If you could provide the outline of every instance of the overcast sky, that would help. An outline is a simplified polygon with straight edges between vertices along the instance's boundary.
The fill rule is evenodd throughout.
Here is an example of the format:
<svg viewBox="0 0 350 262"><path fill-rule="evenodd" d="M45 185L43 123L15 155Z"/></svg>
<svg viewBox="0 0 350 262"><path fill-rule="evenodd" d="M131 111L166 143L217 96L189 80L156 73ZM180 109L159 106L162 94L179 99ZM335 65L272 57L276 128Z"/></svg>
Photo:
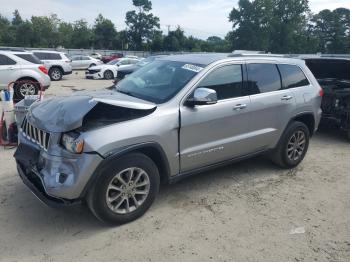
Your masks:
<svg viewBox="0 0 350 262"><path fill-rule="evenodd" d="M152 0L153 6L153 13L160 18L161 27L163 31L167 31L167 25L174 29L176 25L180 25L186 32L186 34L191 34L197 37L205 39L209 36L214 35L224 37L231 28L227 18L233 7L237 5L238 0L178 0L172 1L156 0ZM25 0L0 0L0 13L10 18L14 10L18 9L23 18L29 18L33 15L48 15L52 13L56 13L60 19L71 22L83 18L92 24L97 15L100 13L114 22L118 30L125 29L125 13L132 8L132 0L65 0L35 0L31 1ZM310 6L313 13L317 12L323 9L334 9L338 7L343 7L350 8L350 0L309 0Z"/></svg>

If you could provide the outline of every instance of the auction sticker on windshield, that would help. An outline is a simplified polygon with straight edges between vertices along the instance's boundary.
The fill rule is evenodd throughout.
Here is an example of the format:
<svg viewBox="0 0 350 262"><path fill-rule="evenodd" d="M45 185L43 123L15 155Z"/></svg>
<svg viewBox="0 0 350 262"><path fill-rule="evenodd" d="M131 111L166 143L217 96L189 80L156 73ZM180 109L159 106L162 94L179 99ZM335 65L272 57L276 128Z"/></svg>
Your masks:
<svg viewBox="0 0 350 262"><path fill-rule="evenodd" d="M204 69L202 67L190 64L186 64L181 68L188 70L193 71L197 73L201 71L202 70Z"/></svg>

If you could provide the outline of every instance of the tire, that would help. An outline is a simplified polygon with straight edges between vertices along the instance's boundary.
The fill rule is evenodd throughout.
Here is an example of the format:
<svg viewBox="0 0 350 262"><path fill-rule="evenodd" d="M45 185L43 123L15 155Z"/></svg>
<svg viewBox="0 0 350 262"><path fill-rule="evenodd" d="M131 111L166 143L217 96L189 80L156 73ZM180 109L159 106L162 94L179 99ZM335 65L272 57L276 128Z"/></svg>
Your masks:
<svg viewBox="0 0 350 262"><path fill-rule="evenodd" d="M307 152L309 145L310 133L308 127L304 123L295 121L290 123L283 134L277 147L272 153L270 157L273 162L279 166L283 168L293 168L299 165L303 160Z"/></svg>
<svg viewBox="0 0 350 262"><path fill-rule="evenodd" d="M122 157L116 161L112 161L104 168L96 182L87 194L86 201L93 214L100 220L108 224L117 225L130 222L142 216L150 207L154 201L158 193L159 189L160 179L158 169L152 160L143 154L139 153L133 153ZM129 178L130 173L133 174L131 181L138 185L135 191L129 182L125 184L120 181L126 182ZM136 178L140 176L138 181Z"/></svg>
<svg viewBox="0 0 350 262"><path fill-rule="evenodd" d="M104 73L104 79L109 80L114 79L114 75L112 71L108 70L107 69Z"/></svg>
<svg viewBox="0 0 350 262"><path fill-rule="evenodd" d="M38 95L39 85L36 81L30 80L20 80L19 83L15 84L14 87L14 101L17 102L23 99L24 99L25 95Z"/></svg>
<svg viewBox="0 0 350 262"><path fill-rule="evenodd" d="M62 79L63 75L63 73L61 69L56 67L54 67L50 69L49 72L50 79L53 81L58 81Z"/></svg>

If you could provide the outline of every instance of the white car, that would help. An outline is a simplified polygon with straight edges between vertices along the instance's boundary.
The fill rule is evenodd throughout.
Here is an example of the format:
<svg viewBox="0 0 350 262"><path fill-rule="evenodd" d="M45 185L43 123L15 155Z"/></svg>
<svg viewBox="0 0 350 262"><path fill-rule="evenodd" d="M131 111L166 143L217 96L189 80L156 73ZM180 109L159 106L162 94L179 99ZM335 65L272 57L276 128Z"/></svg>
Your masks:
<svg viewBox="0 0 350 262"><path fill-rule="evenodd" d="M90 57L100 60L102 59L102 55L99 53L92 53L90 56Z"/></svg>
<svg viewBox="0 0 350 262"><path fill-rule="evenodd" d="M104 63L102 61L89 56L83 55L75 55L70 57L71 61L71 65L73 69L85 69L98 65L99 65Z"/></svg>
<svg viewBox="0 0 350 262"><path fill-rule="evenodd" d="M33 54L41 60L45 65L48 70L48 73L52 81L57 81L61 80L63 75L67 75L72 74L72 68L70 59L65 54L61 52L51 51L43 51L39 50L41 51L33 51Z"/></svg>
<svg viewBox="0 0 350 262"><path fill-rule="evenodd" d="M116 59L109 62L109 63L91 67L85 72L87 80L88 79L108 79L106 80L114 79L117 75L118 69L124 68L124 67L135 64L141 60L134 58L119 58L121 59Z"/></svg>
<svg viewBox="0 0 350 262"><path fill-rule="evenodd" d="M12 50L4 51L0 50L0 90L7 89L9 84L15 82L13 87L14 89L14 99L16 102L19 101L25 97L25 95L33 95L38 94L39 88L40 90L40 85L46 89L50 86L50 78L48 75L48 70L40 60L30 52L20 51L10 51Z"/></svg>

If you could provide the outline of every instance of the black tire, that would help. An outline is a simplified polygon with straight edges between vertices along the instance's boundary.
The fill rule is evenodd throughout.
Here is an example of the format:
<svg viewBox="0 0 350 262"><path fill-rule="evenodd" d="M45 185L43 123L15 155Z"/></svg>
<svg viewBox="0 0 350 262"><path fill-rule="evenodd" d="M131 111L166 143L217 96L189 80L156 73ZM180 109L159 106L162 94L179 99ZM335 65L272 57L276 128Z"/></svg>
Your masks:
<svg viewBox="0 0 350 262"><path fill-rule="evenodd" d="M272 161L279 166L283 168L293 168L299 165L303 160L307 152L309 145L310 133L308 127L304 123L295 121L290 123L287 127L282 136L277 147L270 156ZM300 135L303 134L305 141L303 145L303 150L300 146L296 146L301 143L295 142L294 146L291 146L295 140L293 140L293 135L297 140L298 135Z"/></svg>
<svg viewBox="0 0 350 262"><path fill-rule="evenodd" d="M54 67L50 69L49 72L50 79L53 81L58 81L62 79L63 75L63 73L61 69L57 67Z"/></svg>
<svg viewBox="0 0 350 262"><path fill-rule="evenodd" d="M109 80L114 79L114 75L112 71L108 70L107 69L104 73L104 79Z"/></svg>
<svg viewBox="0 0 350 262"><path fill-rule="evenodd" d="M30 91L26 94L31 95L37 95L39 90L39 86L38 82L31 80L19 80L14 86L14 102L17 102L23 99L25 95L23 89L25 89L25 85L30 86Z"/></svg>
<svg viewBox="0 0 350 262"><path fill-rule="evenodd" d="M130 222L142 216L150 207L154 201L158 193L159 189L160 179L158 169L152 160L143 154L139 153L134 153L118 158L118 161L112 161L107 164L88 193L86 199L88 205L93 214L101 221L110 224L117 225ZM116 179L115 176L124 170L133 167L139 168L145 171L148 176L149 180L148 194L140 205L134 210L125 214L116 213L108 206L107 199L109 193L108 189L111 183ZM131 197L127 197L129 200L127 201L128 205ZM134 184L138 184L136 180ZM122 200L123 204L127 204Z"/></svg>

